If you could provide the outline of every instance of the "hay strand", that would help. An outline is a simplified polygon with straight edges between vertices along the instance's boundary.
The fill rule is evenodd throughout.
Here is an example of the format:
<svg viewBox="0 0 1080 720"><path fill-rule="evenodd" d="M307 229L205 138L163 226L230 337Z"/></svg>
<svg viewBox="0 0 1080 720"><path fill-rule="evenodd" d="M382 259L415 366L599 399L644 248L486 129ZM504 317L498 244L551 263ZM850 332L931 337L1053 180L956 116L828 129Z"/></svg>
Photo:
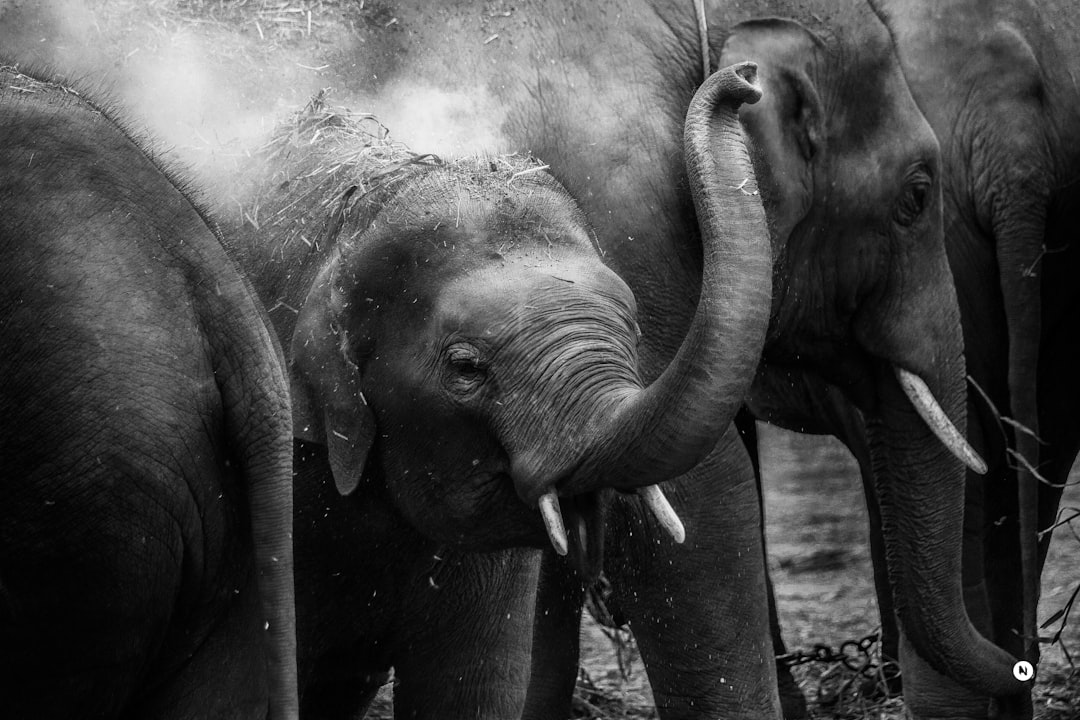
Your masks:
<svg viewBox="0 0 1080 720"><path fill-rule="evenodd" d="M533 158L519 154L481 155L446 160L432 153L418 153L392 138L390 131L374 114L329 105L325 89L310 99L305 107L277 125L270 139L253 153L250 163L240 174L255 179L244 200L235 199L241 225L269 233L286 245L297 239L318 250L322 239L339 231L354 207L373 215L388 203L403 182L439 168L451 174L459 184L481 187L486 183L520 183L549 169ZM313 234L312 225L323 228Z"/></svg>

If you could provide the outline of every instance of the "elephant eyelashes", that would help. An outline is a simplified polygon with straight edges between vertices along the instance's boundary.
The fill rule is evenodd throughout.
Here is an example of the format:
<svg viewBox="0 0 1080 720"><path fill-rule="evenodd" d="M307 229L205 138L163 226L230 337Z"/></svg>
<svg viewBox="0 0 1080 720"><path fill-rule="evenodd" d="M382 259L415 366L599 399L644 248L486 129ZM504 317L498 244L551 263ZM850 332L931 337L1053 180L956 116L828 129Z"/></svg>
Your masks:
<svg viewBox="0 0 1080 720"><path fill-rule="evenodd" d="M904 192L897 204L894 214L895 221L902 226L906 227L912 225L918 218L925 208L932 184L932 180L927 171L920 167L910 174L905 184Z"/></svg>
<svg viewBox="0 0 1080 720"><path fill-rule="evenodd" d="M467 343L455 343L446 349L446 361L448 368L448 383L452 391L461 394L469 393L479 388L487 378L487 369L477 348Z"/></svg>

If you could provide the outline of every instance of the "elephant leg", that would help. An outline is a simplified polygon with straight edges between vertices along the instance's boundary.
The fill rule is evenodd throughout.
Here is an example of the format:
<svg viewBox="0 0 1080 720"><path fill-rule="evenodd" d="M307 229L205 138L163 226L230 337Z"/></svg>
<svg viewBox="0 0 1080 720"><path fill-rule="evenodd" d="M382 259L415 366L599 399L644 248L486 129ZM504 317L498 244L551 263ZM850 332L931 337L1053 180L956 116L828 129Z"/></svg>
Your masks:
<svg viewBox="0 0 1080 720"><path fill-rule="evenodd" d="M606 567L618 607L628 620L644 660L660 716L666 720L695 717L774 718L781 716L775 665L769 634L765 570L760 528L760 511L752 469L735 431L729 428L709 457L690 474L666 485L665 491L686 526L686 544L679 546L667 537L635 497L621 498L612 510Z"/></svg>
<svg viewBox="0 0 1080 720"><path fill-rule="evenodd" d="M784 720L802 720L809 717L806 700L795 679L788 664L778 659L776 663L776 669L779 694ZM768 597L768 613L773 652L776 659L786 655L788 651L783 639L776 609L775 595L771 577L766 569L765 575Z"/></svg>
<svg viewBox="0 0 1080 720"><path fill-rule="evenodd" d="M523 720L564 720L570 716L573 696L578 673L580 649L580 627L584 589L581 579L568 563L549 549L544 552L539 581L534 623L530 678Z"/></svg>
<svg viewBox="0 0 1080 720"><path fill-rule="evenodd" d="M395 683L394 696L395 717L434 720L459 717L489 720L520 717L524 706L529 677L533 622L541 557L539 550L516 549L491 553L446 553L417 576L405 595L394 650Z"/></svg>
<svg viewBox="0 0 1080 720"><path fill-rule="evenodd" d="M758 437L756 421L744 406L736 416L735 426L749 455L754 476L758 502L761 509L760 526L762 547L766 548L765 529L765 509L761 475ZM796 682L789 666L786 662L777 659L776 668L780 701L785 720L800 720L809 716L805 697ZM765 578L767 591L769 624L774 657L779 658L787 654L787 649L783 639L777 611L774 588L766 565Z"/></svg>
<svg viewBox="0 0 1080 720"><path fill-rule="evenodd" d="M994 558L994 562L985 564L985 583L990 619L989 629L980 623L969 602L969 613L981 631L1016 657L1023 657L1024 645L1021 634L1024 600L1023 594L1017 501L1017 482L1014 475L1007 478L999 478L993 487L985 492L986 519L985 526L985 556ZM1003 720L1029 720L1033 713L1030 692L1013 697L996 699L993 704L996 718ZM968 547L965 541L965 574L968 569ZM969 483L968 491L969 507L973 484Z"/></svg>
<svg viewBox="0 0 1080 720"><path fill-rule="evenodd" d="M362 716L390 676L391 662L385 639L397 610L396 585L411 566L407 559L430 555L433 545L413 532L381 499L357 494L344 499L335 487L326 446L294 440L294 520L296 555L296 605L301 716L305 720L349 720Z"/></svg>
<svg viewBox="0 0 1080 720"><path fill-rule="evenodd" d="M988 488L985 494L986 517L985 530L985 555L994 558L994 562L986 565L985 575L993 623L989 636L999 645L1018 657L1023 653L1023 643L1018 634L1021 625L1023 598L1022 592L1017 509L1017 484L1015 476L993 478L993 485ZM969 482L968 497L973 493ZM965 556L965 571L969 563Z"/></svg>
<svg viewBox="0 0 1080 720"><path fill-rule="evenodd" d="M902 690L902 677L897 666L899 662L899 630L896 619L892 591L888 576L881 512L871 470L860 466L868 515L870 549L873 571L873 578L881 626L880 641L880 659L883 664L890 663L896 664L884 672L889 695L898 695Z"/></svg>
<svg viewBox="0 0 1080 720"><path fill-rule="evenodd" d="M1062 330L1050 336L1041 355L1040 386L1046 388L1038 397L1040 438L1038 467L1047 484L1039 483L1037 528L1050 528L1056 520L1063 489L1080 447L1080 422L1076 420L1075 404L1080 395L1080 383L1075 374L1077 354L1072 322L1059 325ZM988 569L987 578L993 604L995 633L999 643L1018 656L1023 651L1019 630L1022 621L1023 595L1017 517L1017 490L1014 478L1004 490L995 492L991 498L994 510L989 514L999 522L989 525L988 551L996 558ZM1002 717L1031 718L1033 712L1030 693L1001 699L997 705ZM1049 548L1052 535L1047 533L1039 543L1038 568L1040 576ZM1040 646L1035 643L1033 660L1038 663ZM1075 317L1075 304L1065 315Z"/></svg>

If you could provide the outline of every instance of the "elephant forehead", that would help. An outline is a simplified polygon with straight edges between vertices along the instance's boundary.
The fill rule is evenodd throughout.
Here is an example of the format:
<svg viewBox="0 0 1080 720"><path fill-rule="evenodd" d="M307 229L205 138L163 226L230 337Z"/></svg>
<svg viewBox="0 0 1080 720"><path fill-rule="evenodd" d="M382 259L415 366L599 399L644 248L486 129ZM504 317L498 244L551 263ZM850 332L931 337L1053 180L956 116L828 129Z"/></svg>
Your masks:
<svg viewBox="0 0 1080 720"><path fill-rule="evenodd" d="M870 151L879 146L883 140L892 145L901 144L921 150L933 149L936 143L933 133L910 93L897 60L891 54L885 58L878 58L865 72L849 75L839 99L832 108L828 134L830 145L856 147L863 151Z"/></svg>
<svg viewBox="0 0 1080 720"><path fill-rule="evenodd" d="M862 125L864 119L856 112L843 113L831 123L829 146L831 151L822 158L820 171L835 179L825 190L863 199L868 204L884 202L879 208L888 208L915 168L920 167L934 179L938 176L940 164L940 150L936 136L900 78L889 93L879 98L882 105L877 111L874 126ZM860 133L848 133L851 125L861 125Z"/></svg>
<svg viewBox="0 0 1080 720"><path fill-rule="evenodd" d="M435 305L437 312L436 319L446 332L458 332L480 336L499 334L518 329L524 324L555 324L560 322L585 320L615 325L622 329L634 327L636 310L632 293L617 275L597 261L591 263L541 260L520 260L500 263L461 276L446 284L439 293Z"/></svg>

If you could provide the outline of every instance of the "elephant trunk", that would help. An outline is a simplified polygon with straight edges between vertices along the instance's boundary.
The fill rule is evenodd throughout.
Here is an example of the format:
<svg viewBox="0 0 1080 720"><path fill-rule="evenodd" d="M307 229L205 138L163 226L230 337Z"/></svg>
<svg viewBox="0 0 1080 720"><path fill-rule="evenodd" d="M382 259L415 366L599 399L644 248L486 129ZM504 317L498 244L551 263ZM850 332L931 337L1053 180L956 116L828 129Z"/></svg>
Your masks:
<svg viewBox="0 0 1080 720"><path fill-rule="evenodd" d="M702 234L704 268L699 302L688 334L672 362L652 385L625 398L611 415L599 445L591 450L575 477L593 487L608 486L624 489L644 487L686 472L708 454L732 420L752 380L763 347L769 315L771 288L771 252L763 208L738 116L739 105L760 99L754 63L744 63L719 70L698 89L687 112L684 139L689 179ZM645 500L663 517L665 504L647 491Z"/></svg>
<svg viewBox="0 0 1080 720"><path fill-rule="evenodd" d="M1022 607L1021 627L1024 657L1032 663L1037 662L1037 627L1036 612L1040 591L1038 480L1040 445L1036 382L1041 331L1041 273L1035 270L1042 256L1041 241L1046 209L1035 203L1039 214L1023 226L1024 231L1033 225L1035 232L1012 232L1003 222L995 222L995 235L1002 237L997 244L998 263L1009 342L1008 371L1009 405L1013 418L1021 427L1016 430L1014 457L1010 459L1017 466L1019 539L1021 567Z"/></svg>
<svg viewBox="0 0 1080 720"><path fill-rule="evenodd" d="M1026 684L1013 677L1014 658L981 636L970 622L963 602L961 576L961 549L965 475L964 468L921 419L891 371L881 377L879 414L867 420L890 576L899 623L917 653L937 671L974 690L998 697L1022 691ZM938 374L927 383L945 411L963 431L965 412L964 361L958 340L942 349Z"/></svg>

